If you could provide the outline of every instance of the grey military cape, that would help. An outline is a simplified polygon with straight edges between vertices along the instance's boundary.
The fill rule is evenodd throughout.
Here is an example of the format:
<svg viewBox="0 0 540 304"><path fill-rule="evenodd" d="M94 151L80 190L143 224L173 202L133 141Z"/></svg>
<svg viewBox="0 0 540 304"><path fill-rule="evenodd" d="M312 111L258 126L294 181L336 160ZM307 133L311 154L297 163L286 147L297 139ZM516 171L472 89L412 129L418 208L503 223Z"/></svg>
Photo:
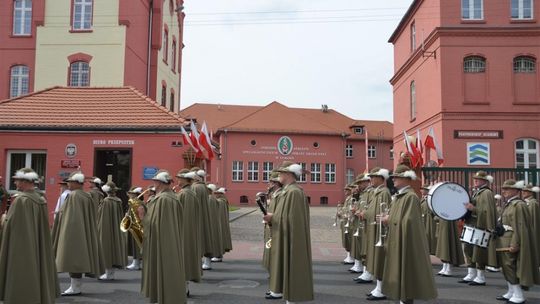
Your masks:
<svg viewBox="0 0 540 304"><path fill-rule="evenodd" d="M465 221L465 224L481 229L486 230L493 231L495 228L497 217L496 205L493 193L489 188L481 188L473 194L472 202L475 207L470 218ZM495 242L490 242L488 248L484 248L479 246L473 246L473 250L471 258L473 263L477 263L489 265L489 266L498 267L497 263L496 246Z"/></svg>
<svg viewBox="0 0 540 304"><path fill-rule="evenodd" d="M96 276L104 273L105 268L102 258L102 253L98 238L97 220L96 209L90 195L79 189L71 192L57 216L60 216L58 228L56 232L53 249L56 259L57 272L84 273L88 276Z"/></svg>
<svg viewBox="0 0 540 304"><path fill-rule="evenodd" d="M385 262L385 248L374 246L377 244L379 237L379 225L376 216L381 213L380 203L386 203L390 208L392 199L389 191L387 187L382 185L372 190L371 199L368 208L365 213L367 232L366 265L368 271L375 276L378 281L382 279Z"/></svg>
<svg viewBox="0 0 540 304"><path fill-rule="evenodd" d="M103 199L98 208L98 237L103 253L103 262L106 269L117 268L124 268L127 264L127 234L122 232L119 228L123 217L122 202L120 198L110 196Z"/></svg>
<svg viewBox="0 0 540 304"><path fill-rule="evenodd" d="M422 219L426 233L426 239L427 237L429 251L431 255L434 255L436 251L437 243L436 223L434 219L434 214L430 209L427 203L427 199L422 197L421 204Z"/></svg>
<svg viewBox="0 0 540 304"><path fill-rule="evenodd" d="M97 213L97 211L101 202L105 197L104 193L97 188L93 188L88 192L92 198Z"/></svg>
<svg viewBox="0 0 540 304"><path fill-rule="evenodd" d="M215 237L218 235L214 232L215 218L212 218L211 209L208 200L209 197L207 188L205 184L201 182L194 182L191 186L196 195L199 206L200 214L200 218L201 240L201 250L204 256L208 257L212 257L217 256L218 252L214 256L214 245L216 242Z"/></svg>
<svg viewBox="0 0 540 304"><path fill-rule="evenodd" d="M217 199L214 195L209 195L208 201L209 205L209 210L211 214L212 221L212 225L213 241L214 239L212 252L214 257L218 257L222 256L224 252L222 234L222 223L223 219L220 212L219 203Z"/></svg>
<svg viewBox="0 0 540 304"><path fill-rule="evenodd" d="M223 241L223 247L224 253L232 250L232 242L229 221L229 205L227 200L225 197L221 197L217 199L219 204L220 211L220 215L221 215L223 220L221 222L222 229L221 230L222 234L221 234Z"/></svg>
<svg viewBox="0 0 540 304"><path fill-rule="evenodd" d="M310 301L314 299L313 286L312 257L311 252L309 207L303 191L297 184L293 183L283 187L277 198L279 201L276 205L271 221L272 245L271 249L270 288L273 292L283 293L283 299L294 302L301 301Z"/></svg>
<svg viewBox="0 0 540 304"><path fill-rule="evenodd" d="M438 218L438 230L437 243L435 255L444 262L449 263L452 265L457 266L461 265L465 263L461 243L459 240L459 234L458 230L457 221L449 221Z"/></svg>
<svg viewBox="0 0 540 304"><path fill-rule="evenodd" d="M361 254L362 258L365 262L367 254L368 240L368 221L364 218L363 222L364 228L365 229L361 229ZM365 210L369 209L369 205L371 201L371 198L373 194L373 187L369 186L364 190L364 191L361 196L361 201L365 201L366 205L363 210Z"/></svg>
<svg viewBox="0 0 540 304"><path fill-rule="evenodd" d="M33 191L19 193L11 205L6 218L0 250L0 298L5 304L32 303L39 303L44 304L55 303L55 299L59 294L59 285L53 256L48 219L48 211L46 201Z"/></svg>
<svg viewBox="0 0 540 304"><path fill-rule="evenodd" d="M271 237L271 226L267 224L265 224L264 234L263 255L262 263L265 268L270 272L270 257L271 249L268 248L267 249L265 245ZM281 188L279 188L271 194L271 198L269 198L267 210L268 213L274 213L275 208L278 201L277 198L278 195L281 190Z"/></svg>
<svg viewBox="0 0 540 304"><path fill-rule="evenodd" d="M340 226L341 230L342 244L343 248L348 252L352 251L351 250L351 243L352 239L351 237L354 232L351 232L352 226L351 221L349 221L349 210L351 205L352 199L352 195L349 195L346 199L340 211L341 219ZM345 227L348 221L349 223L349 228Z"/></svg>
<svg viewBox="0 0 540 304"><path fill-rule="evenodd" d="M519 199L512 199L504 208L501 216L502 224L511 227L513 231L505 231L504 235L498 238L496 243L498 248L504 248L513 245L519 246L519 250L517 253L501 252L498 257L502 266L503 273L507 281L511 281L511 277L517 278L520 285L530 287L536 284L540 284L540 277L538 269L539 265L537 259L534 237L531 233L528 209L525 202ZM512 262L509 258L516 259L516 273L507 274L505 266ZM510 282L514 284L518 282Z"/></svg>
<svg viewBox="0 0 540 304"><path fill-rule="evenodd" d="M540 207L538 202L535 198L531 197L531 198L524 200L527 204L529 210L530 218L531 230L535 244L537 256L537 261L540 261Z"/></svg>
<svg viewBox="0 0 540 304"><path fill-rule="evenodd" d="M362 260L362 248L361 244L362 244L361 220L357 215L353 215L353 219L351 227L349 228L349 232L351 235L351 250L350 252L352 257L356 260ZM355 212L359 212L362 195L364 193L360 193L358 200L355 200L354 207L356 211ZM354 235L358 232L357 236Z"/></svg>
<svg viewBox="0 0 540 304"><path fill-rule="evenodd" d="M157 194L153 200L149 202L147 212L143 220L144 234L143 246L144 262L144 266L142 272L142 281L141 292L149 299L151 303L170 304L186 303L186 279L184 265L184 238L183 211L182 206L172 191L168 189Z"/></svg>
<svg viewBox="0 0 540 304"><path fill-rule="evenodd" d="M201 263L202 252L200 251L201 245L200 235L201 233L199 222L200 216L200 208L195 194L192 190L190 185L185 185L176 196L183 208L184 246L184 264L186 279L186 281L200 282L202 274Z"/></svg>
<svg viewBox="0 0 540 304"><path fill-rule="evenodd" d="M426 300L437 298L437 296L428 249L427 241L421 219L420 201L412 188L407 188L402 194L397 194L390 210L388 221L388 236L385 245L386 249L386 261L382 283L382 292L387 296L392 299L404 301L417 299Z"/></svg>

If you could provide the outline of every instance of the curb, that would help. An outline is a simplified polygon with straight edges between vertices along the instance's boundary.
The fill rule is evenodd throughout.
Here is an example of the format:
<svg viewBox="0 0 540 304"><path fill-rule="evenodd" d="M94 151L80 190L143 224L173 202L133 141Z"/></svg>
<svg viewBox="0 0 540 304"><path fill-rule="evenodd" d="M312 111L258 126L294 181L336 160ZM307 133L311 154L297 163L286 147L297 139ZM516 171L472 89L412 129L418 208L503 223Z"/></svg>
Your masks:
<svg viewBox="0 0 540 304"><path fill-rule="evenodd" d="M243 213L235 217L229 219L229 223L233 222L241 218L254 212L258 210L259 209L253 209L253 210Z"/></svg>

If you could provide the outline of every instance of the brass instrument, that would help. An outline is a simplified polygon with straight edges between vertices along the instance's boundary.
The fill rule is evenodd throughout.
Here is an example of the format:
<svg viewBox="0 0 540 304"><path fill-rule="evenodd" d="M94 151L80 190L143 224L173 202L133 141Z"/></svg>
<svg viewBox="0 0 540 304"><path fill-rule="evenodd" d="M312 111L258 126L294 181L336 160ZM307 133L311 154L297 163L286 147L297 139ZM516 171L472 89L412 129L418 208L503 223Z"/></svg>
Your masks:
<svg viewBox="0 0 540 304"><path fill-rule="evenodd" d="M138 209L143 203L139 200L143 195L151 189L147 189L134 199L132 198L128 200L129 208L125 215L120 224L120 230L123 232L129 232L131 233L139 248L142 249L142 247L144 232L141 220L138 215Z"/></svg>
<svg viewBox="0 0 540 304"><path fill-rule="evenodd" d="M353 236L358 237L360 234L360 229L363 229L364 227L363 220L360 220L358 224L357 230L356 231L353 235ZM359 205L358 206L360 211L365 211L365 210L367 206L366 201L360 201Z"/></svg>
<svg viewBox="0 0 540 304"><path fill-rule="evenodd" d="M382 217L386 215L388 212L388 207L387 203L383 202L381 202L379 206L380 213L378 216L378 222L379 226L378 233L378 241L375 245L375 247L382 247L383 245L383 237L386 237L386 230L383 236L383 230Z"/></svg>
<svg viewBox="0 0 540 304"><path fill-rule="evenodd" d="M340 209L343 206L339 203L338 203L336 208L336 212L333 225L331 226L335 227L337 226L338 220Z"/></svg>

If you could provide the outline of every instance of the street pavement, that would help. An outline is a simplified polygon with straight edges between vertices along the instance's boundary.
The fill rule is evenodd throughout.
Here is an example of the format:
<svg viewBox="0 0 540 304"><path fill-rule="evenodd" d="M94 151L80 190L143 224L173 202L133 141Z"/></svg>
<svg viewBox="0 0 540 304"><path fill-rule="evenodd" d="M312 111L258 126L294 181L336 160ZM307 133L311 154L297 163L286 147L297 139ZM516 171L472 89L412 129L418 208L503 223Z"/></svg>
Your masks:
<svg viewBox="0 0 540 304"><path fill-rule="evenodd" d="M280 300L264 300L264 294L268 288L266 272L260 264L263 247L261 214L252 208L243 208L231 213L231 226L234 250L226 255L223 263L213 263L213 270L205 271L202 282L197 284L190 283L191 296L187 303L285 303ZM360 285L352 281L353 275L346 270L351 266L341 265L345 253L340 246L339 229L332 226L335 208L311 208L311 228L315 297L314 303L372 303L365 299L365 294L373 289L374 285ZM502 303L495 300L495 297L505 292L506 285L501 273L487 273L487 287L470 287L456 282L467 273L465 268L455 269L455 277L443 278L435 275L440 268L437 258L432 258L434 274L439 295L438 299L430 302L418 301L414 303L439 303L443 304L460 303ZM91 279L83 279L83 296L63 298L58 298L57 303L149 303L139 292L141 271L117 271L115 281L106 283ZM540 288L535 286L525 293L528 304L540 304ZM68 274L60 274L61 290L66 289L69 285ZM379 301L379 303L398 303L395 301Z"/></svg>

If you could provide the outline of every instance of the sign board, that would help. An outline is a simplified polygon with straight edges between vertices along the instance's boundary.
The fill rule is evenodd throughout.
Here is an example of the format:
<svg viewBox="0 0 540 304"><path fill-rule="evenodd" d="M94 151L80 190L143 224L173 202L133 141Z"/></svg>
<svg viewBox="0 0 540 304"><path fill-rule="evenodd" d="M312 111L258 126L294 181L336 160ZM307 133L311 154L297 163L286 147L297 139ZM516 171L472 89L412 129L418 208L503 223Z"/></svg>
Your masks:
<svg viewBox="0 0 540 304"><path fill-rule="evenodd" d="M61 168L78 168L81 164L81 160L73 159L68 159L66 160L61 160Z"/></svg>
<svg viewBox="0 0 540 304"><path fill-rule="evenodd" d="M131 146L135 145L135 140L121 139L107 139L109 140L101 139L95 139L92 141L93 145L112 145L116 146L121 145L126 145Z"/></svg>
<svg viewBox="0 0 540 304"><path fill-rule="evenodd" d="M501 130L454 130L454 138L459 139L502 139L503 137L503 131Z"/></svg>
<svg viewBox="0 0 540 304"><path fill-rule="evenodd" d="M158 171L159 169L156 167L144 167L143 170L143 179L145 180L149 180L153 178Z"/></svg>
<svg viewBox="0 0 540 304"><path fill-rule="evenodd" d="M467 143L467 165L490 165L490 143Z"/></svg>
<svg viewBox="0 0 540 304"><path fill-rule="evenodd" d="M286 156L290 154L293 150L293 143L290 137L286 136L281 136L283 137L280 137L277 143L277 148L280 154Z"/></svg>
<svg viewBox="0 0 540 304"><path fill-rule="evenodd" d="M75 144L71 143L70 143L66 145L65 152L66 157L71 158L75 157L77 153L77 146Z"/></svg>

